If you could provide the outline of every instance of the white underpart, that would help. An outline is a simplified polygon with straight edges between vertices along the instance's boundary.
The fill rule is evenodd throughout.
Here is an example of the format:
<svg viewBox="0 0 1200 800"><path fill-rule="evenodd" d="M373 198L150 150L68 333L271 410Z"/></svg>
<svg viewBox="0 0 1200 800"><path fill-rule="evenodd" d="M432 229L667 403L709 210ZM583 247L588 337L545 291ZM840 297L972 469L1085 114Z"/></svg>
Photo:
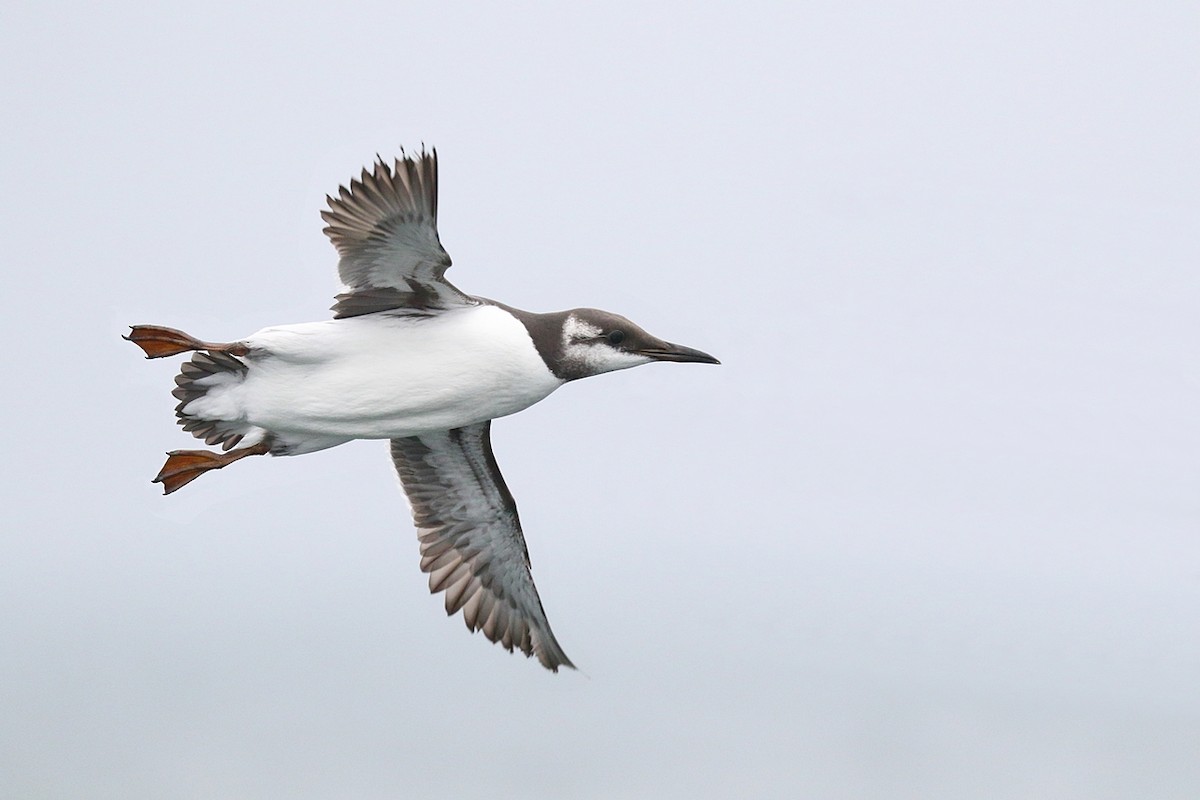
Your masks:
<svg viewBox="0 0 1200 800"><path fill-rule="evenodd" d="M515 413L543 399L564 383L550 372L536 350L523 324L502 309L484 305L457 309L422 318L379 314L320 322L266 328L244 340L251 348L244 380L214 388L188 406L187 413L202 417L241 421L265 429L299 454L353 439L394 438L456 428Z"/></svg>
<svg viewBox="0 0 1200 800"><path fill-rule="evenodd" d="M648 363L654 360L646 356L628 352L612 345L603 337L606 332L599 327L570 314L565 320L562 333L563 341L563 359L570 366L575 368L582 367L582 371L590 375L628 368Z"/></svg>

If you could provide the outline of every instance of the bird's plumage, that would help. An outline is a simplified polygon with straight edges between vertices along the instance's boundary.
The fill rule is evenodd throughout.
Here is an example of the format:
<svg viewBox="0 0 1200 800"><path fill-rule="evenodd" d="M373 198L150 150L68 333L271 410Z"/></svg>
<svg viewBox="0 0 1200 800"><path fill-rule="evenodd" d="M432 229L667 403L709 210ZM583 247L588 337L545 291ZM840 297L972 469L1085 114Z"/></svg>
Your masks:
<svg viewBox="0 0 1200 800"><path fill-rule="evenodd" d="M360 177L339 188L338 197L326 196L329 209L321 213L328 226L324 230L339 253L339 276L348 289L339 296L333 310L338 318L390 310L430 311L471 304L473 300L445 280L444 275L452 260L441 244L437 230L437 151L423 152L417 157L397 159L393 170L380 158L371 170L364 169Z"/></svg>
<svg viewBox="0 0 1200 800"><path fill-rule="evenodd" d="M468 629L481 630L491 641L535 655L543 665L555 671L559 666L573 666L553 635L532 578L528 553L515 504L496 463L490 444L490 420L462 428L391 440L391 455L411 505L420 540L421 569L428 574L431 592L444 591L446 613L453 614L461 609Z"/></svg>
<svg viewBox="0 0 1200 800"><path fill-rule="evenodd" d="M567 381L659 360L718 363L707 354L657 339L623 317L589 308L540 315L463 293L444 279L451 260L437 237L437 152L423 152L388 165L382 159L328 200L325 231L339 252L339 274L346 288L337 298L333 320L265 328L233 344L213 344L161 326L135 326L129 337L152 359L197 350L176 379L177 414L184 429L205 440L233 452L173 451L157 479L169 494L206 472L255 454L298 455L360 439L390 439L392 457L419 532L421 562L432 592L444 592L447 613L461 612L468 627L507 647L535 657L550 670L572 665L552 633L531 575L528 554L515 503L491 452L490 422L537 403Z"/></svg>

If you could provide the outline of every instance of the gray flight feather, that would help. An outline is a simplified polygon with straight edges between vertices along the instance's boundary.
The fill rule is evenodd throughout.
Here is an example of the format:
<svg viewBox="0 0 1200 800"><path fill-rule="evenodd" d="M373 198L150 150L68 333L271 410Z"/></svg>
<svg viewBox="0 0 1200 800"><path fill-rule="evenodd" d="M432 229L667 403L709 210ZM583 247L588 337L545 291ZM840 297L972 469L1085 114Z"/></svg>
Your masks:
<svg viewBox="0 0 1200 800"><path fill-rule="evenodd" d="M423 151L416 157L403 155L391 167L380 158L371 170L364 169L360 178L339 189L338 197L327 197L329 210L322 212L327 234L339 252L339 276L349 291L338 296L334 310L337 317L356 316L383 310L400 309L437 310L475 303L443 278L452 261L440 243L437 230L437 151Z"/></svg>
<svg viewBox="0 0 1200 800"><path fill-rule="evenodd" d="M497 466L490 445L490 421L456 429L391 440L391 453L402 484L411 505L419 536L422 570L428 574L431 592L445 592L445 605L448 615L461 611L470 631L482 630L487 639L537 658L543 666L555 672L561 666L574 667L553 636L533 580L516 506Z"/></svg>

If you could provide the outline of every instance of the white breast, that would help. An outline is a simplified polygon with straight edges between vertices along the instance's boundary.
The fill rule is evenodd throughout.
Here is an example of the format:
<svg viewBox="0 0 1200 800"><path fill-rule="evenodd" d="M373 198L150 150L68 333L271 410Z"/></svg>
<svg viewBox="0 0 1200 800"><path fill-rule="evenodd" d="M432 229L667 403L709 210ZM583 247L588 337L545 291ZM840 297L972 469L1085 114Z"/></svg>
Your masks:
<svg viewBox="0 0 1200 800"><path fill-rule="evenodd" d="M445 430L515 413L542 399L563 383L546 368L523 324L505 310L483 304L426 317L396 317L383 314L263 329L246 340L252 349L246 379L224 399L240 406L244 420L271 431L353 438L394 438L434 430Z"/></svg>

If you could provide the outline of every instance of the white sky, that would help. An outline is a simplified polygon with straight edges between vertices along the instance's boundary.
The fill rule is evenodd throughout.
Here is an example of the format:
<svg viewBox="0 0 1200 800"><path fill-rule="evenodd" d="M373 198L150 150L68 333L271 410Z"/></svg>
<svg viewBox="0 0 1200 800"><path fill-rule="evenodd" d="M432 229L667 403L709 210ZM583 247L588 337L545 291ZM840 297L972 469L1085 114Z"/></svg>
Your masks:
<svg viewBox="0 0 1200 800"><path fill-rule="evenodd" d="M1193 3L749 4L391 4L292 5L9 4L0 25L0 203L10 287L3 325L5 452L0 551L0 790L2 798L725 798L1194 798L1200 790L1200 158L1200 12ZM165 450L194 445L172 422L174 363L145 362L119 336L129 323L164 323L212 340L235 339L268 324L324 319L336 288L334 252L320 232L322 198L374 157L426 142L440 149L442 234L459 287L537 311L591 305L626 315L659 336L715 353L723 367L657 365L577 383L493 429L498 459L519 502L541 595L562 645L585 673L551 675L446 619L418 570L415 535L382 442L360 443L297 459L253 459L163 499L150 483Z"/></svg>

